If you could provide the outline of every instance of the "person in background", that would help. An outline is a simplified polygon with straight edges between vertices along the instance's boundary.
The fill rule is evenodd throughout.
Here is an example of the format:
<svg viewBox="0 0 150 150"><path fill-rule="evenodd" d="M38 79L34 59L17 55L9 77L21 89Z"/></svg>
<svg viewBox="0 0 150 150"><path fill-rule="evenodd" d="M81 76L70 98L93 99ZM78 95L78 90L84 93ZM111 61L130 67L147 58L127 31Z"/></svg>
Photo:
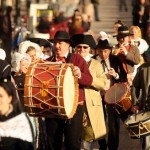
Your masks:
<svg viewBox="0 0 150 150"><path fill-rule="evenodd" d="M139 49L135 46L130 44L130 40L129 36L131 35L127 26L122 26L118 28L118 35L116 35L118 42L118 46L117 44L115 49L113 49L113 54L118 56L121 61L123 65L123 67L126 73L127 73L127 77L128 81L127 81L130 87L132 85L132 81L134 77L134 68L135 70L134 66L139 64L140 62L140 56Z"/></svg>
<svg viewBox="0 0 150 150"><path fill-rule="evenodd" d="M8 78L11 79L11 67L6 60L4 60L0 59L0 79L4 78Z"/></svg>
<svg viewBox="0 0 150 150"><path fill-rule="evenodd" d="M100 94L100 90L104 90L105 87L107 83L107 79L103 71L102 65L96 60L92 58L91 59L92 55L91 56L90 52L91 47L93 50L96 46L96 44L94 39L91 35L77 34L72 37L73 42L74 40L75 46L75 52L81 55L85 60L89 66L89 69L93 78L93 82L92 82L91 86L88 87L84 89L85 93L85 107L83 121L83 127L84 127L82 136L83 144L84 149L88 150L92 150L93 149L93 145L95 141L106 136L106 127L105 123L103 110L102 103L102 99Z"/></svg>
<svg viewBox="0 0 150 150"><path fill-rule="evenodd" d="M2 49L0 47L0 59L5 60L6 56L6 52Z"/></svg>
<svg viewBox="0 0 150 150"><path fill-rule="evenodd" d="M28 41L24 41L20 43L19 47L18 52L22 54L27 53L31 58L32 59L32 63L37 62L40 58L40 56L42 53L41 47L37 44L33 42Z"/></svg>
<svg viewBox="0 0 150 150"><path fill-rule="evenodd" d="M133 35L130 36L130 40L131 44L137 47L138 47L140 54L140 62L137 66L136 64L135 67L134 74L136 74L136 71L139 66L144 63L145 59L144 58L145 55L143 54L146 54L146 50L147 51L149 46L145 40L141 38L143 37L142 36L141 29L137 26L131 26L129 30L131 31L129 32Z"/></svg>
<svg viewBox="0 0 150 150"><path fill-rule="evenodd" d="M10 56L11 52L11 48L12 36L12 20L11 22L12 14L12 8L11 6L7 6L6 9L6 13L4 14L2 22L1 21L2 26L2 30L3 34L1 35L3 43L2 45L2 49L4 49L6 53L6 59L9 64L11 63L11 54Z"/></svg>
<svg viewBox="0 0 150 150"><path fill-rule="evenodd" d="M121 0L119 1L120 5L119 3L120 9L121 12L123 10L123 6L124 8L127 13L128 9L127 4L126 5L126 0Z"/></svg>
<svg viewBox="0 0 150 150"><path fill-rule="evenodd" d="M41 54L39 57L44 60L45 60L52 56L53 54L53 44L46 39L40 38L29 38L30 41L35 43L39 45L41 48L42 53Z"/></svg>
<svg viewBox="0 0 150 150"><path fill-rule="evenodd" d="M0 138L1 136L0 145L0 149L3 150L34 150L33 143L33 139L32 132L29 120L28 119L24 112L23 113L18 99L17 98L16 94L16 90L12 82L11 82L6 79L0 81Z"/></svg>
<svg viewBox="0 0 150 150"><path fill-rule="evenodd" d="M75 15L73 19L71 24L69 26L69 33L71 37L76 34L83 34L86 30L84 27L82 16L83 15Z"/></svg>
<svg viewBox="0 0 150 150"><path fill-rule="evenodd" d="M138 26L140 27L142 22L142 18L144 14L145 6L145 0L136 0L135 4L134 2L132 13L133 17L133 25Z"/></svg>
<svg viewBox="0 0 150 150"><path fill-rule="evenodd" d="M101 21L100 18L100 4L99 0L91 0L92 5L93 3L94 9L95 21Z"/></svg>
<svg viewBox="0 0 150 150"><path fill-rule="evenodd" d="M114 24L114 36L118 34L118 29L119 27L124 25L121 20L117 20Z"/></svg>
<svg viewBox="0 0 150 150"><path fill-rule="evenodd" d="M146 51L147 51L148 47L149 47L147 43L143 38L142 40L142 34L141 29L137 26L131 26L129 30L131 34L130 38L131 42L131 44L137 46L141 55Z"/></svg>
<svg viewBox="0 0 150 150"><path fill-rule="evenodd" d="M12 72L11 74L15 82L16 86L19 96L20 101L24 109L24 88L25 80L25 76L27 72L28 68L31 63L31 59L29 55L25 54L20 54L22 53L15 52L12 57L12 62L11 60L12 68Z"/></svg>

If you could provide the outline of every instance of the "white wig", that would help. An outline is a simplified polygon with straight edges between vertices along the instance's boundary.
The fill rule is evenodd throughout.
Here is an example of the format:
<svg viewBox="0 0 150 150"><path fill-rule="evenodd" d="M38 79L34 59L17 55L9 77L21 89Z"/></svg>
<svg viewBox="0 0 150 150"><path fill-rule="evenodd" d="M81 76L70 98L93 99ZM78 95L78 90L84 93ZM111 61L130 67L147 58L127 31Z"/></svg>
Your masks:
<svg viewBox="0 0 150 150"><path fill-rule="evenodd" d="M0 47L0 59L5 60L6 56L6 52L2 49Z"/></svg>
<svg viewBox="0 0 150 150"><path fill-rule="evenodd" d="M26 52L29 46L30 47L31 46L35 48L36 50L36 54L38 58L41 54L42 53L41 48L39 45L30 41L24 41L20 43L18 52L22 54L25 53L26 53Z"/></svg>
<svg viewBox="0 0 150 150"><path fill-rule="evenodd" d="M12 71L18 72L20 68L20 64L22 60L26 60L30 63L29 64L31 63L31 59L29 55L25 53L26 54L23 54L16 52L12 55L12 59L11 63L12 67Z"/></svg>

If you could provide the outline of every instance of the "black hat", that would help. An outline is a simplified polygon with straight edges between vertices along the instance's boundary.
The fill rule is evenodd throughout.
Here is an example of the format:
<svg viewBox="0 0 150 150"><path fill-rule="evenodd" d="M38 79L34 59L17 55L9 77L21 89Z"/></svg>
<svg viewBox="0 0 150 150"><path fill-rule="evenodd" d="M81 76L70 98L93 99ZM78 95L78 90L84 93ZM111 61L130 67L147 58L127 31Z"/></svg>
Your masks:
<svg viewBox="0 0 150 150"><path fill-rule="evenodd" d="M106 39L104 40L99 40L97 45L96 48L99 49L103 50L106 49L111 49L112 47L111 45L110 47L108 40Z"/></svg>
<svg viewBox="0 0 150 150"><path fill-rule="evenodd" d="M48 47L52 47L52 43L47 40L48 39L36 38L28 38L29 41L30 39L30 41L35 43L39 45L40 46Z"/></svg>
<svg viewBox="0 0 150 150"><path fill-rule="evenodd" d="M88 34L87 35L81 34L77 34L73 36L71 37L73 38L71 38L74 43L74 47L75 46L79 44L86 44L90 46L90 47L94 49L96 47L96 43L92 35Z"/></svg>
<svg viewBox="0 0 150 150"><path fill-rule="evenodd" d="M52 41L58 40L62 40L66 42L71 43L72 41L70 39L69 33L68 32L59 30L59 31L56 32L54 36L54 40L53 38Z"/></svg>
<svg viewBox="0 0 150 150"><path fill-rule="evenodd" d="M118 35L113 36L119 38L123 38L130 35L134 35L132 34L130 34L130 32L127 26L120 26L118 29Z"/></svg>

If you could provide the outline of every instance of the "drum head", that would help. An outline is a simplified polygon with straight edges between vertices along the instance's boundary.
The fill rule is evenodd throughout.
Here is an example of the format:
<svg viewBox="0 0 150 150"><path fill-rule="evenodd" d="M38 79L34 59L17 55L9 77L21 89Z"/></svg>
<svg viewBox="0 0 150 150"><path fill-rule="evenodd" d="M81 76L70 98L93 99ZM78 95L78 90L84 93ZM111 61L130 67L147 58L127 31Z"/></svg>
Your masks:
<svg viewBox="0 0 150 150"><path fill-rule="evenodd" d="M106 92L105 97L105 102L109 104L114 104L119 101L123 99L122 98L126 95L127 91L127 88L125 84L121 83L116 83L118 84L115 84Z"/></svg>
<svg viewBox="0 0 150 150"><path fill-rule="evenodd" d="M149 112L135 114L131 115L125 122L126 126L127 125L131 124L130 125L132 124L133 125L138 123L142 121L145 121L150 119L150 111L147 111Z"/></svg>
<svg viewBox="0 0 150 150"><path fill-rule="evenodd" d="M66 113L66 114L68 117L69 119L70 117L74 113L76 106L74 105L78 103L74 101L76 100L74 99L78 99L75 97L79 94L76 93L75 80L72 72L71 67L68 67L65 74L64 78L63 87L63 91L64 105Z"/></svg>

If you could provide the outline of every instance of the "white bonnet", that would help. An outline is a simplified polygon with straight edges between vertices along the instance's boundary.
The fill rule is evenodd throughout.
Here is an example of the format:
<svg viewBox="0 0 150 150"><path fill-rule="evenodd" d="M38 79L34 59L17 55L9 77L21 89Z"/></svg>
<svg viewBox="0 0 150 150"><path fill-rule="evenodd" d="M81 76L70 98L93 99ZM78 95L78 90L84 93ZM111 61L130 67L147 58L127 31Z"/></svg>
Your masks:
<svg viewBox="0 0 150 150"><path fill-rule="evenodd" d="M31 63L31 59L29 55L25 53L23 54L16 52L13 54L12 53L12 58L11 63L12 67L12 71L18 72L20 68L20 64L21 60L25 59L28 60L29 63Z"/></svg>
<svg viewBox="0 0 150 150"><path fill-rule="evenodd" d="M6 56L6 52L2 49L0 47L0 59L5 60Z"/></svg>
<svg viewBox="0 0 150 150"><path fill-rule="evenodd" d="M42 53L41 48L39 45L30 41L24 41L20 43L18 52L22 54L25 53L26 53L27 50L29 46L33 46L36 50L37 57L39 57L41 54Z"/></svg>

